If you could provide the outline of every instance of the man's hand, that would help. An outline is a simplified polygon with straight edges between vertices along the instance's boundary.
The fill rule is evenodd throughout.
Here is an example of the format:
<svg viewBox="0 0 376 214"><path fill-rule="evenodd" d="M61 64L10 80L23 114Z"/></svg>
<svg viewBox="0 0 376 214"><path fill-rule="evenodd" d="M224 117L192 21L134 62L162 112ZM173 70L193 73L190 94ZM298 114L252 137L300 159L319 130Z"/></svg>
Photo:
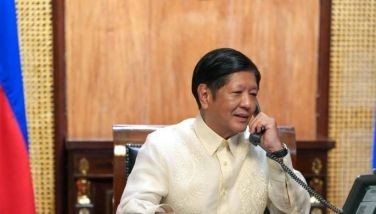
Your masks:
<svg viewBox="0 0 376 214"><path fill-rule="evenodd" d="M262 112L259 112L250 122L249 127L251 134L254 133L259 133L263 131L264 133L262 137L261 143L260 147L261 145L266 151L270 152L274 152L282 149L284 147L283 146L279 138L277 126L276 122L274 118L269 116Z"/></svg>

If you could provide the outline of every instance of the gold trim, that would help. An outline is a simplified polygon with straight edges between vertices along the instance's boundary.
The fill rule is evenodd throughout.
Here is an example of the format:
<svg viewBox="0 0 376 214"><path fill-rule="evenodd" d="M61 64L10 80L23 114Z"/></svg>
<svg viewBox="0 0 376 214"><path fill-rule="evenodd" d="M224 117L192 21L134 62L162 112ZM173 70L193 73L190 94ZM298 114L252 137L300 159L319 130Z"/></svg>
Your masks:
<svg viewBox="0 0 376 214"><path fill-rule="evenodd" d="M321 159L317 158L315 158L312 162L312 166L311 168L314 174L319 175L321 173L323 165L322 166L322 162Z"/></svg>

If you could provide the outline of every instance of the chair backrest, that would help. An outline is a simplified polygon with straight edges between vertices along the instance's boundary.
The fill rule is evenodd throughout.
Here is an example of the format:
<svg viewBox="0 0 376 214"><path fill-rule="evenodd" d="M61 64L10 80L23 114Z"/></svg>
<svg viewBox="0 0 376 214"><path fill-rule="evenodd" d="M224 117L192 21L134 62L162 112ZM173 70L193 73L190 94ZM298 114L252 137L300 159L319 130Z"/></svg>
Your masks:
<svg viewBox="0 0 376 214"><path fill-rule="evenodd" d="M114 125L113 128L114 157L113 167L113 188L114 194L113 209L116 213L116 209L120 201L122 193L126 184L126 181L131 170L132 170L135 160L137 156L138 150L145 141L148 134L162 127L162 125ZM292 158L293 165L295 165L296 157L296 148L295 129L290 126L279 126L278 129L281 141L286 144L290 151Z"/></svg>
<svg viewBox="0 0 376 214"><path fill-rule="evenodd" d="M148 134L164 126L160 125L114 125L113 128L114 157L113 166L113 189L114 193L113 210L115 213L120 200L123 191L126 183L127 177L134 163L138 150L135 150L143 144Z"/></svg>

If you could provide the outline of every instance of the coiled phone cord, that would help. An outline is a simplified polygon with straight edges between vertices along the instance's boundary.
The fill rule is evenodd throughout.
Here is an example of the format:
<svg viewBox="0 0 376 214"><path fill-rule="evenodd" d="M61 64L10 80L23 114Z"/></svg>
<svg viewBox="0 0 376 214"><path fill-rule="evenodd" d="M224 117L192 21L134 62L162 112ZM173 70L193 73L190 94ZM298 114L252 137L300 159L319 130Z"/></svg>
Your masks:
<svg viewBox="0 0 376 214"><path fill-rule="evenodd" d="M280 164L283 170L290 175L290 177L294 180L312 195L326 207L327 207L332 210L336 213L343 213L342 209L340 209L333 205L329 202L323 198L323 197L310 187L306 184L293 173L291 169L283 163L282 159L280 159L276 157L272 154L268 152L266 153L267 157L268 157Z"/></svg>

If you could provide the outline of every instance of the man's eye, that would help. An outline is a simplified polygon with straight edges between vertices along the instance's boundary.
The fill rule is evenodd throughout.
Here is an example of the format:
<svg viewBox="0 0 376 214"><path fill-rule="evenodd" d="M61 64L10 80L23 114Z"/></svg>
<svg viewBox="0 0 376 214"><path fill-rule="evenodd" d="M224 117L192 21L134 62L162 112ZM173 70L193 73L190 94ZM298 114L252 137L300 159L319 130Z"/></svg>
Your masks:
<svg viewBox="0 0 376 214"><path fill-rule="evenodd" d="M257 93L250 93L251 96L257 97Z"/></svg>
<svg viewBox="0 0 376 214"><path fill-rule="evenodd" d="M233 94L241 94L243 92L239 91L234 91Z"/></svg>

